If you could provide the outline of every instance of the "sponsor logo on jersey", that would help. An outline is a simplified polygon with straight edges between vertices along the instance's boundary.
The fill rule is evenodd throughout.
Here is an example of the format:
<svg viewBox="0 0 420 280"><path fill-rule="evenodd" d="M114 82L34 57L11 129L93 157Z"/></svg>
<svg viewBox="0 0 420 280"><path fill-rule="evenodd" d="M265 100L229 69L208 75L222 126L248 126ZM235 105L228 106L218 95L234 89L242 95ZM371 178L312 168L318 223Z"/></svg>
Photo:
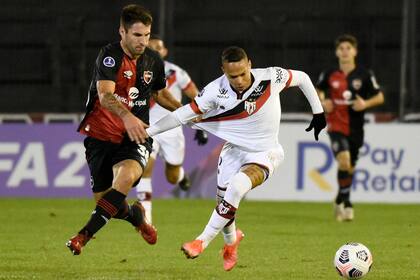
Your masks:
<svg viewBox="0 0 420 280"><path fill-rule="evenodd" d="M128 71L124 71L123 74L125 78L130 79L131 79L131 78L133 74L134 73L130 70L126 70Z"/></svg>
<svg viewBox="0 0 420 280"><path fill-rule="evenodd" d="M149 84L151 81L153 77L153 73L154 72L150 71L147 70L143 72L143 79L146 84Z"/></svg>
<svg viewBox="0 0 420 280"><path fill-rule="evenodd" d="M344 99L334 99L333 102L338 105L349 105L353 104L354 101L350 98L352 98L352 92L348 90L346 90L342 92L342 98Z"/></svg>
<svg viewBox="0 0 420 280"><path fill-rule="evenodd" d="M245 101L244 104L245 110L247 111L248 115L250 115L255 111L257 107L256 105L256 101L251 101L253 102L247 101Z"/></svg>
<svg viewBox="0 0 420 280"><path fill-rule="evenodd" d="M259 93L261 93L263 90L263 85L260 85L256 87L254 91L254 92Z"/></svg>
<svg viewBox="0 0 420 280"><path fill-rule="evenodd" d="M126 104L131 108L135 106L145 106L147 105L147 101L145 100L140 100L132 101L130 97L128 98L120 96L115 93L114 92L114 97L119 101L122 103Z"/></svg>
<svg viewBox="0 0 420 280"><path fill-rule="evenodd" d="M336 80L331 82L331 87L335 89L338 89L340 86L340 82Z"/></svg>
<svg viewBox="0 0 420 280"><path fill-rule="evenodd" d="M266 88L266 86L261 84L262 85L258 85L250 95L249 97L252 98L257 98L262 95L263 95L264 91ZM253 101L252 99L251 101Z"/></svg>
<svg viewBox="0 0 420 280"><path fill-rule="evenodd" d="M129 90L128 97L129 95L130 99L134 100L138 98L139 94L139 90L135 87L131 87Z"/></svg>
<svg viewBox="0 0 420 280"><path fill-rule="evenodd" d="M283 77L281 69L276 69L276 78L275 83L280 83L282 79L282 75Z"/></svg>
<svg viewBox="0 0 420 280"><path fill-rule="evenodd" d="M109 56L108 56L104 58L103 61L103 65L107 67L111 68L115 66L115 62L114 58L113 58Z"/></svg>
<svg viewBox="0 0 420 280"><path fill-rule="evenodd" d="M352 92L348 90L346 90L342 93L343 99L348 100L350 100L352 97Z"/></svg>
<svg viewBox="0 0 420 280"><path fill-rule="evenodd" d="M353 95L350 90L346 90L342 92L341 95L344 98L342 99L335 99L333 100L334 104L339 105L352 105L354 101L351 99Z"/></svg>
<svg viewBox="0 0 420 280"><path fill-rule="evenodd" d="M362 86L362 80L360 79L355 79L352 81L352 85L355 90L360 90L360 89Z"/></svg>
<svg viewBox="0 0 420 280"><path fill-rule="evenodd" d="M228 90L224 88L220 88L219 90L219 94L216 96L219 98L229 98L229 94L228 96L227 92L228 94Z"/></svg>

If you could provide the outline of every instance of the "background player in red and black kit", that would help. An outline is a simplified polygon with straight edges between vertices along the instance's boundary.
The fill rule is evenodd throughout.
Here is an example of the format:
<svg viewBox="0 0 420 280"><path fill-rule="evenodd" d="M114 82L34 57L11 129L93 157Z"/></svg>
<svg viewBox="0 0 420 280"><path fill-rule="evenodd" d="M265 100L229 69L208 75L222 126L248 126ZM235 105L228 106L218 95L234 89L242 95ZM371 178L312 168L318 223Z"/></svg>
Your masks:
<svg viewBox="0 0 420 280"><path fill-rule="evenodd" d="M73 237L66 244L75 256L80 254L82 248L92 237L99 230L112 218L129 221L150 245L157 242L157 233L155 228L145 220L144 211L139 203L128 205L126 197L132 187L136 185L140 178L146 165L151 149L152 140L147 137L145 130L149 123L149 100L151 96L162 106L172 111L181 106L179 102L172 98L171 94L165 89L166 85L163 61L157 53L147 48L151 31L152 17L149 11L138 5L129 5L124 7L121 16L119 32L122 41L110 44L102 48L97 58L88 97L86 115L79 127L79 132L88 136L84 140L86 151L86 156L91 174L91 184L94 195L96 206L87 224Z"/></svg>
<svg viewBox="0 0 420 280"><path fill-rule="evenodd" d="M351 35L345 34L338 37L335 42L335 52L338 59L339 66L328 71L321 73L317 86L318 92L324 109L327 114L328 132L330 137L332 150L338 163L338 183L339 187L338 194L335 201L335 216L338 221L351 221L354 217L354 213L352 205L350 201L350 192L352 183L353 173L358 157L359 149L363 145L364 137L364 113L366 109L382 104L384 101L384 96L377 83L374 75L371 71L356 65L355 59L357 55L357 39Z"/></svg>

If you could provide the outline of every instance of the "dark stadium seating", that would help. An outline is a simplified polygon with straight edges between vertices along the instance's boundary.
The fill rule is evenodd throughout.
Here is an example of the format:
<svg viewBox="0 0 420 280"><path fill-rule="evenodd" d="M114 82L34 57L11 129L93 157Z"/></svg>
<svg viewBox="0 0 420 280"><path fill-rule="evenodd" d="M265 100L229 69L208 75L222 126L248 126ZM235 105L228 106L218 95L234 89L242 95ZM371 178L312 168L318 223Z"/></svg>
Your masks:
<svg viewBox="0 0 420 280"><path fill-rule="evenodd" d="M373 68L385 91L387 102L378 111L398 112L401 31L401 2L392 0L376 1L351 0L341 1L308 1L300 0L288 2L270 0L252 1L196 1L192 0L174 1L141 1L154 13L155 21L153 31L163 33L170 49L170 59L187 69L200 88L221 74L219 58L221 50L228 45L235 44L245 47L252 58L255 68L276 65L306 71L315 82L320 71L334 64L333 41L337 35L346 32L355 34L360 40L360 63ZM0 113L39 112L82 112L90 79L92 66L99 47L110 41L118 40L118 20L121 7L131 1L94 0L90 1L69 1L3 0L0 14L3 34L0 38L0 60L2 64L0 74ZM305 103L295 94L285 94L283 110L290 112L306 111ZM409 104L420 110L420 98L414 99ZM166 13L159 15L159 3L165 3ZM10 106L10 102L19 103L19 106ZM159 19L165 19L161 25Z"/></svg>

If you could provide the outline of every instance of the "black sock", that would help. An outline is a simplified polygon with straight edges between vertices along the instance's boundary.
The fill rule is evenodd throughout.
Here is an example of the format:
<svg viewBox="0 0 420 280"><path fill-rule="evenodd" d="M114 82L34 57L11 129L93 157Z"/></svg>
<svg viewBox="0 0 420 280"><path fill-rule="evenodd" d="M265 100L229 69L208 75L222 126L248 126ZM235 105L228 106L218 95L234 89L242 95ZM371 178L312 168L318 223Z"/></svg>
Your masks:
<svg viewBox="0 0 420 280"><path fill-rule="evenodd" d="M129 215L129 206L127 200L124 200L118 212L113 217L113 218L118 219L126 220L126 219Z"/></svg>
<svg viewBox="0 0 420 280"><path fill-rule="evenodd" d="M129 206L129 215L127 219L133 226L137 227L142 223L144 218L142 212L138 206L133 206L138 202L134 202L134 204Z"/></svg>
<svg viewBox="0 0 420 280"><path fill-rule="evenodd" d="M91 216L90 220L88 222L85 226L79 233L83 233L83 234L87 232L89 237L91 237L105 225L108 221L110 219L117 214L120 208L126 197L127 196L114 189L105 194L97 203L95 210Z"/></svg>
<svg viewBox="0 0 420 280"><path fill-rule="evenodd" d="M129 205L128 204L126 200L124 200L122 206L115 216L113 218L119 219L127 221L133 225L133 226L137 226L141 223L138 222L142 219L138 217L142 217L141 211L136 207Z"/></svg>
<svg viewBox="0 0 420 280"><path fill-rule="evenodd" d="M345 207L350 207L352 206L350 200L350 194L352 182L352 178L353 176L348 171L338 170L338 183L339 187L338 194L336 198L336 204L339 204L343 202Z"/></svg>

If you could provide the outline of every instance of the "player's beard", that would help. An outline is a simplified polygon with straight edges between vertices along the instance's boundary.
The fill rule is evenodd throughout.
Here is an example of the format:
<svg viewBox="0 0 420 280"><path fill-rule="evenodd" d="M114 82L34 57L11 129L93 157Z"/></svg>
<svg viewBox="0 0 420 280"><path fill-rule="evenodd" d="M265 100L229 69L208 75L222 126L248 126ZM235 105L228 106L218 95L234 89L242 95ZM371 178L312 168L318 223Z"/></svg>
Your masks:
<svg viewBox="0 0 420 280"><path fill-rule="evenodd" d="M132 52L133 56L139 56L144 53L145 49L145 47L139 47L133 46L135 47L130 48L131 50L131 54Z"/></svg>

